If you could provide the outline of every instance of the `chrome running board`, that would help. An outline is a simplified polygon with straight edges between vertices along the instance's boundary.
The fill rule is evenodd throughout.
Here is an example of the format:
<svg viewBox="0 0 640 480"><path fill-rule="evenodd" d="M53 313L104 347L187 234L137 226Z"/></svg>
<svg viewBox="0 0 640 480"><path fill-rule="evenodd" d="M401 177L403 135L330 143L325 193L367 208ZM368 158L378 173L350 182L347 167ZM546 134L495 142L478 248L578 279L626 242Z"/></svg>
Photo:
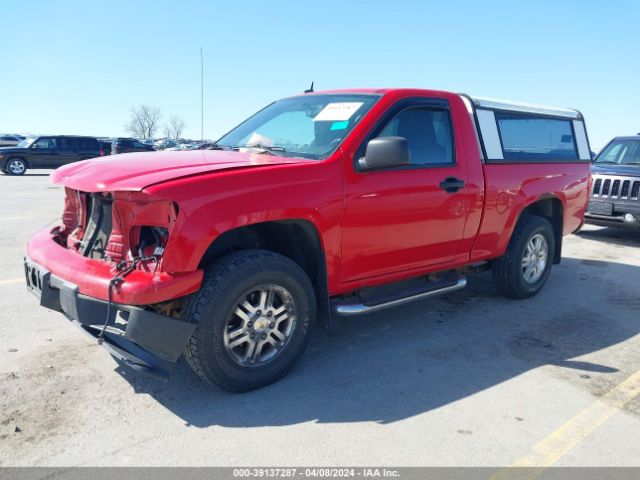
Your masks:
<svg viewBox="0 0 640 480"><path fill-rule="evenodd" d="M452 284L450 280L447 282L435 282L430 288L417 293L413 292L409 295L405 296L399 296L396 298L377 303L374 298L367 302L355 303L334 303L333 308L337 314L345 316L351 316L369 313L423 299L438 295L455 291L464 288L467 284L467 280L463 277L459 277Z"/></svg>

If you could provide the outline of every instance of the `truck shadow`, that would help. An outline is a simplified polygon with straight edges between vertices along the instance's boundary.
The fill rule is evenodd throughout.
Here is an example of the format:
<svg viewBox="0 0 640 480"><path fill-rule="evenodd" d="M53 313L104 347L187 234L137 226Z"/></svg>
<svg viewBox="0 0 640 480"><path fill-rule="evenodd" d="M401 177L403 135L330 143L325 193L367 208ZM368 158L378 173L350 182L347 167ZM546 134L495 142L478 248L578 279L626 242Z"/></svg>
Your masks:
<svg viewBox="0 0 640 480"><path fill-rule="evenodd" d="M608 243L623 246L640 247L640 229L624 228L614 228L604 227L602 228L584 229L575 234L578 236L585 239Z"/></svg>
<svg viewBox="0 0 640 480"><path fill-rule="evenodd" d="M640 302L635 285L640 281L640 267L613 263L565 258L560 266L556 266L545 289L536 298L520 301L504 298L494 287L489 273L472 276L466 290L360 318L336 319L331 330L317 329L301 362L286 378L271 386L244 394L231 394L203 384L182 361L168 383L152 379L121 365L116 369L132 386L137 393L150 395L190 426L253 427L287 425L305 422L393 422L420 414L490 388L537 367L554 364L570 382L588 382L584 378L597 379L601 386L624 374L618 371L619 365L604 365L576 358L625 341L639 332ZM609 288L601 288L604 281Z"/></svg>

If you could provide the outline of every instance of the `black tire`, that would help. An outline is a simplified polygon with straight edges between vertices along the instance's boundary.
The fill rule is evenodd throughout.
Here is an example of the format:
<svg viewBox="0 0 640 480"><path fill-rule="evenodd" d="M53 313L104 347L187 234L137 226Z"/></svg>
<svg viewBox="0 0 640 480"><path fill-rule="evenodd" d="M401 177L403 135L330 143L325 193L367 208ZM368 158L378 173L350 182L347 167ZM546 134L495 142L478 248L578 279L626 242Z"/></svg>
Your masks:
<svg viewBox="0 0 640 480"><path fill-rule="evenodd" d="M13 176L19 176L24 175L27 169L28 169L28 165L24 159L20 158L11 158L6 161L3 171L5 174ZM11 164L19 164L21 167L21 169L17 169L11 168Z"/></svg>
<svg viewBox="0 0 640 480"><path fill-rule="evenodd" d="M182 318L198 325L185 351L185 357L195 373L204 380L231 392L244 392L265 386L278 380L288 373L303 353L307 343L309 330L316 318L316 305L313 287L306 273L295 263L286 257L272 252L257 250L246 250L233 253L223 258L207 271L200 290L189 299L183 309ZM229 321L242 319L234 315L240 299L245 298L247 292L265 285L276 285L289 292L295 320L287 341L266 364L241 366L225 344L225 332L230 332Z"/></svg>
<svg viewBox="0 0 640 480"><path fill-rule="evenodd" d="M549 221L542 217L527 214L520 219L515 229L507 250L504 255L493 262L492 269L493 278L496 285L502 292L508 296L519 299L529 298L537 294L545 284L549 276L555 253L555 237L553 228ZM529 283L525 278L523 263L527 246L532 239L538 234L542 235L546 241L548 250L546 263L542 273L536 281Z"/></svg>

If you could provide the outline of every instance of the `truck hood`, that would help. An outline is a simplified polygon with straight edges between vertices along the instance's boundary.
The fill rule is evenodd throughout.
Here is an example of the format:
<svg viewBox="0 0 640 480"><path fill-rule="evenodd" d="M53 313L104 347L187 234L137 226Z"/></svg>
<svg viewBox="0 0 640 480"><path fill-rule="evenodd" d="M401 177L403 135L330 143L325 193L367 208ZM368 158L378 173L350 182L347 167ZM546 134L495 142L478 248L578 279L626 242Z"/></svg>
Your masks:
<svg viewBox="0 0 640 480"><path fill-rule="evenodd" d="M620 176L640 177L640 166L619 166L608 164L603 165L599 166L592 163L591 170L592 174Z"/></svg>
<svg viewBox="0 0 640 480"><path fill-rule="evenodd" d="M52 183L87 192L120 191L140 191L149 186L182 177L224 170L244 168L258 168L282 164L314 162L299 158L290 158L272 155L231 151L209 150L179 151L164 152L145 152L114 155L69 164L54 171L51 175Z"/></svg>

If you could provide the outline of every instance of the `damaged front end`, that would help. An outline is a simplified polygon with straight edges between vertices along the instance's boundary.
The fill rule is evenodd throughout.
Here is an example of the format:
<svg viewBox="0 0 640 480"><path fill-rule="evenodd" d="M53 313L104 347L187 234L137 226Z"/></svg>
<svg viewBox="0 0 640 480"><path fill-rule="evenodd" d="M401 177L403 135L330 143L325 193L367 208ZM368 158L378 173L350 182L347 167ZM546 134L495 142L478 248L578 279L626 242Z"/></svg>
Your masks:
<svg viewBox="0 0 640 480"><path fill-rule="evenodd" d="M28 289L39 298L42 306L61 312L110 350L112 354L138 370L164 377L169 374L195 329L195 325L179 320L183 298L199 289L203 272L171 272L164 270L163 259L180 212L176 203L161 199L155 199L141 192L88 193L66 188L62 224L54 229L38 232L28 244L28 256L24 258Z"/></svg>
<svg viewBox="0 0 640 480"><path fill-rule="evenodd" d="M66 188L65 209L63 216L63 224L56 233L60 244L86 257L110 262L117 264L123 261L132 261L136 258L147 258L145 265L150 261L156 270L162 258L169 236L175 225L179 211L176 203L160 199L154 200L145 194L136 192L92 193L81 192Z"/></svg>

